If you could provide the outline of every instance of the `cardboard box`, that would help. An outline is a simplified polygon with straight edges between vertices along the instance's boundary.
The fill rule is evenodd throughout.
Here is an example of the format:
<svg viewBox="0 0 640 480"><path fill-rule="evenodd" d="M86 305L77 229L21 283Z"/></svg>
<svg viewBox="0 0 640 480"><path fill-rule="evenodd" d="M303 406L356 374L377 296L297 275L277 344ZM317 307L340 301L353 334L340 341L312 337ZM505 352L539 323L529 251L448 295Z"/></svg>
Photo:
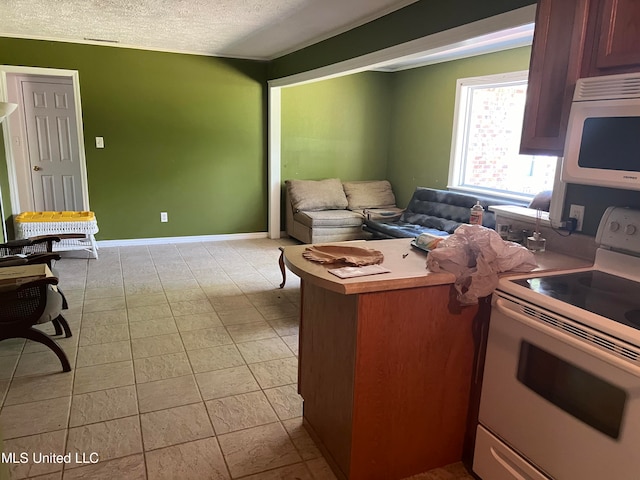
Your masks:
<svg viewBox="0 0 640 480"><path fill-rule="evenodd" d="M0 287L16 287L24 283L48 276L52 276L51 272L46 264L37 264L33 265L29 265L9 267L4 267L0 268Z"/></svg>

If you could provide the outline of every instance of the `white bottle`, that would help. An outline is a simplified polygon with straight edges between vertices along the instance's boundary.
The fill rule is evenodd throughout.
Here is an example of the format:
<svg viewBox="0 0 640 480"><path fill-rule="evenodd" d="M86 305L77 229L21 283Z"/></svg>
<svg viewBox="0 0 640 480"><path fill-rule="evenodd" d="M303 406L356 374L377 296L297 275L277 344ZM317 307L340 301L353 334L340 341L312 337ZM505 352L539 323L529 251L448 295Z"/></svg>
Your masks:
<svg viewBox="0 0 640 480"><path fill-rule="evenodd" d="M481 206L479 201L470 209L470 218L469 223L472 225L482 225L483 216L484 208Z"/></svg>

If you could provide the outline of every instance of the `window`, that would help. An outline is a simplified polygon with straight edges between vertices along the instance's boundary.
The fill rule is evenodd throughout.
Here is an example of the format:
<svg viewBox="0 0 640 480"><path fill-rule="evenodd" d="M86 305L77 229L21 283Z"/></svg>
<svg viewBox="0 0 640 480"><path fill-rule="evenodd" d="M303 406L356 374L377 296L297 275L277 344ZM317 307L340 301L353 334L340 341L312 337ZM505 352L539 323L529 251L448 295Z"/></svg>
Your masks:
<svg viewBox="0 0 640 480"><path fill-rule="evenodd" d="M528 201L536 194L544 190L552 190L556 171L557 157L520 155L519 149L527 87L527 71L462 79L458 79L449 181L449 189L472 192L524 201Z"/></svg>

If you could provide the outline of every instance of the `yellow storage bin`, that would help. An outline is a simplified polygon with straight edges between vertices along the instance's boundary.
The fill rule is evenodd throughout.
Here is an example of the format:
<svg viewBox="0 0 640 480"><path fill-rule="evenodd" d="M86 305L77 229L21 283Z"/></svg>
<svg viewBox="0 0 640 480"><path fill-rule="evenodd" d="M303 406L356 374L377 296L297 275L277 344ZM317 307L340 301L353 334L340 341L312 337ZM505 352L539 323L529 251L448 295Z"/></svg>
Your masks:
<svg viewBox="0 0 640 480"><path fill-rule="evenodd" d="M78 221L82 222L95 221L95 216L94 212L88 211L62 211L58 212L50 211L46 211L42 212L23 212L15 217L15 222L19 223L34 222L61 222Z"/></svg>

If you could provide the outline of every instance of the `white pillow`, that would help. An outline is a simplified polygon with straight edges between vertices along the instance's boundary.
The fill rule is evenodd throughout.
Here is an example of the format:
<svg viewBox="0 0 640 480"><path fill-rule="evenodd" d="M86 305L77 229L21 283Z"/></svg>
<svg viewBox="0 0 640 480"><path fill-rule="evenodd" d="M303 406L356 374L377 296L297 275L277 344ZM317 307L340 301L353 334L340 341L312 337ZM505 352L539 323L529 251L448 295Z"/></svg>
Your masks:
<svg viewBox="0 0 640 480"><path fill-rule="evenodd" d="M348 201L348 208L351 210L361 210L375 208L392 208L396 206L396 200L391 185L386 179L382 181L368 181L346 182L343 183L344 190Z"/></svg>
<svg viewBox="0 0 640 480"><path fill-rule="evenodd" d="M294 211L312 211L333 210L346 209L348 205L347 199L340 180L336 178L316 181L310 180L288 180L285 182Z"/></svg>

